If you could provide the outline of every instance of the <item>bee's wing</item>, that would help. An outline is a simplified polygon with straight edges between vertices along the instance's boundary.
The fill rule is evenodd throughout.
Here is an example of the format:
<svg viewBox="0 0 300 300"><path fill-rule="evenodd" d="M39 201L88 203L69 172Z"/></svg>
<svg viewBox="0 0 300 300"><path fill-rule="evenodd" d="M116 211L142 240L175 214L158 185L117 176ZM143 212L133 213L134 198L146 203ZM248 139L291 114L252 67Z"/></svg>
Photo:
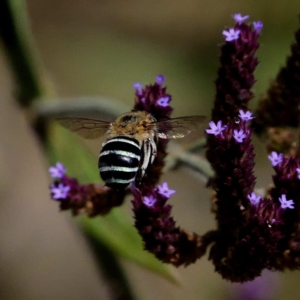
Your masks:
<svg viewBox="0 0 300 300"><path fill-rule="evenodd" d="M111 123L109 122L93 119L83 118L63 117L61 118L57 118L56 120L64 127L76 133L84 138L89 139L93 139L98 138L104 135L107 131Z"/></svg>
<svg viewBox="0 0 300 300"><path fill-rule="evenodd" d="M163 120L157 122L158 130L158 137L160 138L167 139L171 139L182 138L193 132L199 131L199 135L203 134L202 133L201 131L203 128L204 122L206 118L205 116L184 116L186 117L181 117Z"/></svg>

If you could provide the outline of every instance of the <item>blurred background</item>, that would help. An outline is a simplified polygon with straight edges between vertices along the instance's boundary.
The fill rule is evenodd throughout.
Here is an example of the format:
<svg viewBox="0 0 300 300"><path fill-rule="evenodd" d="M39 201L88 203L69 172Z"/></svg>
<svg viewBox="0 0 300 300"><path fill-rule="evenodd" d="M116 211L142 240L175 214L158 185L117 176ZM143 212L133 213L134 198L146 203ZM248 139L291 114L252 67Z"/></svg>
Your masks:
<svg viewBox="0 0 300 300"><path fill-rule="evenodd" d="M271 78L275 77L279 67L283 65L295 32L299 26L298 17L300 6L298 0L285 1L229 0L142 1L134 0L26 0L28 11L37 49L51 83L59 97L104 96L117 99L128 105L133 103L133 82L152 83L157 74L165 74L169 93L173 95L174 116L196 114L209 115L214 99L214 84L217 74L219 50L218 45L223 42L222 31L225 26L233 26L232 13L250 14L252 20L260 20L265 22L258 56L261 63L256 72L257 83L254 91L258 97L265 92ZM47 173L48 166L41 149L18 107L13 104L14 88L11 70L4 57L1 53L0 60L0 193L1 200L0 217L0 266L0 299L109 299L105 281L97 269L89 249L69 213L59 213L56 203L50 201L48 186L50 180ZM182 285L176 286L162 278L127 261L122 262L131 285L138 299L146 300L183 299L189 300L264 299L268 300L299 299L300 288L298 283L300 278L299 272L269 273L255 286L249 289L227 283L215 271L206 256L192 266L175 270ZM167 180L170 187L178 190L176 195L172 197L173 215L181 227L201 234L215 226L209 203L210 192L196 174L184 167L164 175L163 180ZM266 187L271 181L271 169L266 161L264 145L255 139L257 158L257 187ZM87 144L97 156L101 142L94 141ZM123 208L131 216L131 205L129 200ZM256 298L246 298L250 291L257 291Z"/></svg>

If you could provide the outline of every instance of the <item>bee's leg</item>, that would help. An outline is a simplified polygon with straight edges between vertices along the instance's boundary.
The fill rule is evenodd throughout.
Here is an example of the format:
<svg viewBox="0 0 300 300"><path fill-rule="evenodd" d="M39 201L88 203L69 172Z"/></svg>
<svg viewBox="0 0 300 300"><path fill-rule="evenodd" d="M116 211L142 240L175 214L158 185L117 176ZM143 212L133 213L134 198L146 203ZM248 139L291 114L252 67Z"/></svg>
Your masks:
<svg viewBox="0 0 300 300"><path fill-rule="evenodd" d="M152 147L151 140L148 139L144 141L142 145L142 152L139 170L138 170L135 181L136 181L137 184L141 181L145 174L147 168L150 162L150 158L152 161Z"/></svg>
<svg viewBox="0 0 300 300"><path fill-rule="evenodd" d="M151 158L150 160L151 164L153 163L155 158L157 154L157 146L154 140L152 139L150 139L151 151Z"/></svg>

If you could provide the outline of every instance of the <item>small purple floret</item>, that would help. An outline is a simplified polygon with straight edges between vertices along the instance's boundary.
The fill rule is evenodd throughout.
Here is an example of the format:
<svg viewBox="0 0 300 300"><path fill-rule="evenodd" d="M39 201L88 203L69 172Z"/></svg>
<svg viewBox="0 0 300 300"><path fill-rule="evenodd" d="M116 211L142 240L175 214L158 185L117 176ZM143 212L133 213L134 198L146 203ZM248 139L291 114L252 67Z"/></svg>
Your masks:
<svg viewBox="0 0 300 300"><path fill-rule="evenodd" d="M283 154L281 153L278 154L277 152L273 151L272 151L271 155L268 156L269 160L270 160L273 167L277 166L279 164L283 161Z"/></svg>
<svg viewBox="0 0 300 300"><path fill-rule="evenodd" d="M62 163L58 162L57 161L56 165L49 168L49 172L51 177L54 178L61 178L65 175L66 171L66 170L65 166Z"/></svg>
<svg viewBox="0 0 300 300"><path fill-rule="evenodd" d="M157 200L156 199L153 195L148 196L150 197L144 196L143 198L143 202L146 206L150 207L154 207L153 206Z"/></svg>
<svg viewBox="0 0 300 300"><path fill-rule="evenodd" d="M256 32L259 33L260 33L263 27L263 22L259 21L254 21L253 23L253 27Z"/></svg>
<svg viewBox="0 0 300 300"><path fill-rule="evenodd" d="M232 15L233 19L239 24L242 23L248 19L249 19L249 15L247 15L243 16L239 13Z"/></svg>
<svg viewBox="0 0 300 300"><path fill-rule="evenodd" d="M157 75L156 78L156 83L161 86L162 85L164 84L165 78L163 75Z"/></svg>
<svg viewBox="0 0 300 300"><path fill-rule="evenodd" d="M69 186L65 186L63 183L59 183L58 186L55 186L54 184L50 187L52 194L52 198L56 200L62 199L66 199L68 196L68 192L70 191L70 187Z"/></svg>
<svg viewBox="0 0 300 300"><path fill-rule="evenodd" d="M141 83L134 83L133 86L136 91L137 94L140 95L142 94L142 90L143 86Z"/></svg>
<svg viewBox="0 0 300 300"><path fill-rule="evenodd" d="M257 205L260 201L262 198L262 196L258 195L257 196L255 192L253 192L247 196L250 201L253 205Z"/></svg>
<svg viewBox="0 0 300 300"><path fill-rule="evenodd" d="M243 110L239 110L239 115L240 119L244 121L248 121L254 118L252 115L253 114L249 111L244 112Z"/></svg>
<svg viewBox="0 0 300 300"><path fill-rule="evenodd" d="M300 179L300 168L297 168L296 170L298 174L298 179Z"/></svg>
<svg viewBox="0 0 300 300"><path fill-rule="evenodd" d="M245 137L246 139L246 134L245 134L243 129L239 130L234 130L234 134L233 136L238 143L242 143L244 139Z"/></svg>
<svg viewBox="0 0 300 300"><path fill-rule="evenodd" d="M222 34L225 36L225 41L229 42L232 41L237 40L239 37L241 31L239 30L233 29L235 28L231 28L228 30L223 30Z"/></svg>
<svg viewBox="0 0 300 300"><path fill-rule="evenodd" d="M157 100L157 104L160 106L165 107L169 106L169 99L170 101L169 97L163 97Z"/></svg>
<svg viewBox="0 0 300 300"><path fill-rule="evenodd" d="M210 129L206 129L206 133L208 134L212 134L216 136L222 132L226 127L227 126L222 126L222 121L218 121L216 125L213 121L210 121L209 123Z"/></svg>
<svg viewBox="0 0 300 300"><path fill-rule="evenodd" d="M286 208L294 209L294 201L292 200L288 200L287 201L286 196L287 195L283 194L282 193L281 198L279 196L279 200L281 204L281 208L285 209Z"/></svg>
<svg viewBox="0 0 300 300"><path fill-rule="evenodd" d="M165 182L160 185L158 185L158 193L166 197L167 198L168 198L173 194L177 192L174 190L169 189L168 186L167 182Z"/></svg>

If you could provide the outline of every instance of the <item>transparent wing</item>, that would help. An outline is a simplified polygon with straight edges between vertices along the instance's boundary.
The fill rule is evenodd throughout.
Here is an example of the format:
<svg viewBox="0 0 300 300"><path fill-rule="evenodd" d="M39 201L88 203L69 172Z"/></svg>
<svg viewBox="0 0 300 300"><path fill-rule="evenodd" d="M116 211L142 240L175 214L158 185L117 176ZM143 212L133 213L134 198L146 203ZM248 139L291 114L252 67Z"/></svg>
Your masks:
<svg viewBox="0 0 300 300"><path fill-rule="evenodd" d="M64 127L76 133L84 138L89 139L93 139L98 138L104 135L108 129L111 123L109 122L93 119L83 118L63 117L61 118L57 118L56 120Z"/></svg>
<svg viewBox="0 0 300 300"><path fill-rule="evenodd" d="M193 132L199 132L199 137L202 133L204 123L205 124L204 122L206 118L205 116L184 116L186 117L181 117L163 120L158 122L157 124L158 128L158 134L159 138L167 139L171 139L182 138L188 135Z"/></svg>

